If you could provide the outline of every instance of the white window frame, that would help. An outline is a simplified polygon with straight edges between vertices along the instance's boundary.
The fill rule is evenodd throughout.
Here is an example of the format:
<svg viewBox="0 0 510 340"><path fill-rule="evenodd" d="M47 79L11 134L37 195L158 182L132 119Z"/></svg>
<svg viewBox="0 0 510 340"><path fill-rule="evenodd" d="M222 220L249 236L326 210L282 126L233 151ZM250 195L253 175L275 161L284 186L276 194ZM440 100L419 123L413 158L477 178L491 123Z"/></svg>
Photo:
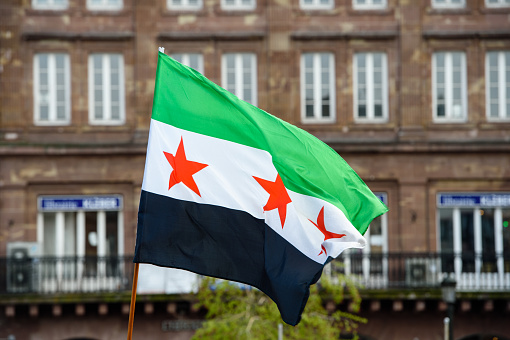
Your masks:
<svg viewBox="0 0 510 340"><path fill-rule="evenodd" d="M436 222L437 248L442 254L441 242L440 209L448 209L452 210L452 217L453 253L452 251L454 272L457 279L458 288L471 290L484 288L489 289L508 287L508 283L510 279L510 272L505 270L503 254L504 250L503 239L503 231L502 214L503 210L508 210L509 206L473 204L463 205L454 204L443 206L438 205L436 209ZM494 209L494 247L496 258L496 273L485 273L482 271L483 259L482 255L484 247L488 245L482 243L482 228L481 217L485 209ZM474 262L475 272L466 272L463 267L462 231L461 218L461 212L472 210L473 218L474 252L475 254ZM471 193L462 193L469 196Z"/></svg>
<svg viewBox="0 0 510 340"><path fill-rule="evenodd" d="M485 66L486 82L486 116L488 121L510 121L510 112L506 112L510 103L510 96L507 96L507 90L510 86L510 79L507 79L507 76L510 72L510 64L508 67L506 64L505 56L510 59L510 51L490 51L486 53L485 61L486 60ZM492 86L493 82L491 78L491 68L489 54L496 54L497 60L496 70L498 74L497 84L498 96L496 100L492 100L490 90ZM498 105L498 112L496 116L491 115L491 104L496 101Z"/></svg>
<svg viewBox="0 0 510 340"><path fill-rule="evenodd" d="M87 0L87 10L100 11L112 11L121 10L123 7L123 0L117 0L117 4L110 4L108 0L101 0L101 4L96 4L91 0Z"/></svg>
<svg viewBox="0 0 510 340"><path fill-rule="evenodd" d="M331 123L335 121L336 117L336 109L335 68L335 59L333 53L329 52L309 52L301 54L301 75L300 79L301 109L301 121L304 123ZM327 84L330 92L329 105L329 116L322 116L322 105L323 103L321 97L322 84L321 67L321 56L327 55L330 67L328 71L329 77L329 83ZM305 57L311 55L313 59L313 65L312 69L313 75L313 84L306 84L306 75L307 71L305 67ZM307 117L306 112L306 92L307 88L311 88L313 92L313 117Z"/></svg>
<svg viewBox="0 0 510 340"><path fill-rule="evenodd" d="M177 4L176 4L172 1L174 0L167 0L167 7L169 10L178 11L194 11L201 10L203 7L203 1L201 0L197 0L197 4L190 4L190 0L177 0L181 3Z"/></svg>
<svg viewBox="0 0 510 340"><path fill-rule="evenodd" d="M173 53L172 52L171 57L184 65L194 69L199 72L203 74L204 72L204 66L203 55L200 53ZM192 57L196 57L198 63L195 68L194 65L191 65L191 61Z"/></svg>
<svg viewBox="0 0 510 340"><path fill-rule="evenodd" d="M71 96L70 67L69 55L66 53L38 53L34 55L33 68L33 85L34 115L33 117L35 125L44 125L48 126L63 125L70 125L71 107ZM42 55L46 55L48 59L48 90L47 88L48 94L44 98L41 94L40 81L40 72L39 59ZM57 85L56 56L64 56L64 85ZM61 90L65 91L64 96L64 110L65 116L62 120L57 118L57 90ZM40 104L44 101L48 102L48 120L41 120Z"/></svg>
<svg viewBox="0 0 510 340"><path fill-rule="evenodd" d="M452 0L443 0L446 2L442 3L438 3L437 0L431 0L433 9L434 8L441 9L458 9L465 8L466 4L465 0L461 0L460 3L453 3Z"/></svg>
<svg viewBox="0 0 510 340"><path fill-rule="evenodd" d="M97 290L113 289L118 283L114 280L115 276L107 275L105 256L119 257L124 256L124 227L123 208L122 203L119 208L110 211L117 213L117 254L108 254L106 240L107 229L106 220L106 210L96 209L65 208L43 211L39 210L37 216L37 241L42 247L43 256L55 256L55 269L56 279L41 279L40 286L43 292L57 290L64 280L68 289L77 289L84 286L90 287L92 291ZM85 265L83 261L86 257L86 244L87 240L85 220L86 211L96 213L97 256L97 273L101 277L85 278ZM55 214L54 254L44 254L45 224L44 214ZM72 237L75 242L74 254L65 249L68 222L72 227ZM78 261L71 263L69 262L69 257L76 257ZM76 213L75 219L71 219L68 213ZM74 274L71 278L64 275L70 271ZM122 264L117 275L122 275ZM67 257L68 261L64 262Z"/></svg>
<svg viewBox="0 0 510 340"><path fill-rule="evenodd" d="M344 255L345 275L359 276L363 285L369 289L372 282L377 282L378 285L382 284L385 285L389 282L388 273L388 260L387 256L389 248L388 245L388 218L386 213L378 217L381 222L381 235L371 235L371 228L369 227L364 235L367 242L366 246L362 249L349 249L345 251ZM381 256L382 273L380 276L371 273L371 262L372 246L375 245L380 245L382 249ZM360 252L362 255L361 272L353 273L352 263L351 258L357 254L359 257ZM387 205L387 193L373 193L381 199Z"/></svg>
<svg viewBox="0 0 510 340"><path fill-rule="evenodd" d="M226 53L222 55L222 67L221 71L222 83L222 87L226 89L238 97L239 99L247 101L244 96L244 75L242 67L243 57L248 56L250 59L250 66L249 71L251 75L251 81L250 85L251 89L250 94L252 99L249 103L257 107L257 59L255 53ZM228 83L228 70L232 68L232 66L227 64L227 59L230 55L234 57L235 83L233 84Z"/></svg>
<svg viewBox="0 0 510 340"><path fill-rule="evenodd" d="M467 91L467 76L466 55L464 51L438 51L432 55L432 101L433 121L436 123L462 123L467 121L468 114ZM461 86L461 104L463 109L459 116L454 116L453 101L453 80L452 57L454 53L460 53L461 59L461 78L460 82ZM445 92L445 117L438 117L437 106L437 78L436 73L437 70L436 59L439 54L445 54L444 76Z"/></svg>
<svg viewBox="0 0 510 340"><path fill-rule="evenodd" d="M69 5L69 1L68 0L64 0L62 4L57 4L55 0L47 0L48 3L44 4L40 3L40 1L36 0L32 0L32 8L39 10L63 10L67 9Z"/></svg>
<svg viewBox="0 0 510 340"><path fill-rule="evenodd" d="M305 3L305 0L300 0L300 5L301 9L306 10L324 10L333 9L334 7L334 0L326 0L329 1L325 4L321 3L321 0L309 0L312 2L310 3Z"/></svg>
<svg viewBox="0 0 510 340"><path fill-rule="evenodd" d="M387 0L382 0L380 4L374 4L374 0L365 0L365 3L359 3L359 0L352 0L352 5L355 10L379 10L386 9L387 7Z"/></svg>
<svg viewBox="0 0 510 340"><path fill-rule="evenodd" d="M121 125L125 123L125 93L124 70L124 59L122 54L114 53L95 53L89 55L88 65L89 114L89 123L92 125ZM119 57L119 119L112 119L111 104L111 76L110 61L113 56ZM95 100L94 69L93 60L95 56L101 56L102 60L102 83L103 91L102 95L103 99L103 117L99 119L95 117Z"/></svg>
<svg viewBox="0 0 510 340"><path fill-rule="evenodd" d="M353 108L354 120L358 123L380 123L388 121L388 66L386 53L382 52L363 52L363 53L354 53L353 64ZM381 55L382 68L381 73L382 81L381 85L382 89L382 117L375 117L374 107L375 103L374 72L374 57L376 54ZM358 63L358 56L365 55L365 91L366 97L365 101L366 109L366 117L359 117L359 85L358 72L359 68Z"/></svg>
<svg viewBox="0 0 510 340"><path fill-rule="evenodd" d="M222 10L231 11L241 11L254 10L256 7L256 0L250 0L250 4L243 4L243 0L230 0L235 3L231 4L227 3L228 0L221 0L221 8Z"/></svg>
<svg viewBox="0 0 510 340"><path fill-rule="evenodd" d="M508 0L497 0L497 3L490 3L489 0L485 0L485 7L488 8L505 8L510 7L510 1Z"/></svg>

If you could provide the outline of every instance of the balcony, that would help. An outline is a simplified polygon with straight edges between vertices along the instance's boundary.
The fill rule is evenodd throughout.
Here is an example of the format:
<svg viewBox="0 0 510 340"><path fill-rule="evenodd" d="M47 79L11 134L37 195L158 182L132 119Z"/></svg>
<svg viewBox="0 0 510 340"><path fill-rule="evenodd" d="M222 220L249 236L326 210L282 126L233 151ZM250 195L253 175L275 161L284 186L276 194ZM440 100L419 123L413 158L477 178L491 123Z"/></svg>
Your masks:
<svg viewBox="0 0 510 340"><path fill-rule="evenodd" d="M464 255L440 253L420 253L354 254L343 254L324 269L326 273L344 273L361 286L361 291L366 290L385 292L392 289L407 290L426 289L437 290L442 280L448 275L454 275L457 282L457 292L510 292L510 258L501 254L490 256L483 254ZM0 296L8 295L10 299L26 295L43 296L63 296L71 294L95 294L122 293L122 296L128 297L131 290L133 273L132 255L123 257L48 257L0 258Z"/></svg>
<svg viewBox="0 0 510 340"><path fill-rule="evenodd" d="M0 294L18 295L35 294L48 295L75 293L113 293L130 292L132 284L133 270L132 256L123 257L27 257L19 259L15 258L0 258Z"/></svg>
<svg viewBox="0 0 510 340"><path fill-rule="evenodd" d="M452 275L457 279L457 292L508 292L510 288L510 254L494 254L490 255L481 253L477 254L429 253L396 253L374 254L343 254L332 263L332 271L348 275L364 289L369 290L433 288L437 289L446 276Z"/></svg>

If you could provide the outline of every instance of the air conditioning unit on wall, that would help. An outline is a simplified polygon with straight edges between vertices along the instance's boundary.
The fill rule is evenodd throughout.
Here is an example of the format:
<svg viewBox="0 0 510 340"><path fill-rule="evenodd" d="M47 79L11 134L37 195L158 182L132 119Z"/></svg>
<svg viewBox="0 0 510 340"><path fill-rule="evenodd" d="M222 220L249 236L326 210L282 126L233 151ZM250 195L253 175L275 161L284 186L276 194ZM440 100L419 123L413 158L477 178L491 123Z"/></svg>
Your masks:
<svg viewBox="0 0 510 340"><path fill-rule="evenodd" d="M35 242L12 242L7 244L7 292L20 293L32 292L37 287L38 275L38 266L35 259L40 256L40 245Z"/></svg>
<svg viewBox="0 0 510 340"><path fill-rule="evenodd" d="M438 284L438 273L439 267L437 259L423 258L410 258L405 261L406 271L406 282L407 286L414 287L428 287L433 286Z"/></svg>

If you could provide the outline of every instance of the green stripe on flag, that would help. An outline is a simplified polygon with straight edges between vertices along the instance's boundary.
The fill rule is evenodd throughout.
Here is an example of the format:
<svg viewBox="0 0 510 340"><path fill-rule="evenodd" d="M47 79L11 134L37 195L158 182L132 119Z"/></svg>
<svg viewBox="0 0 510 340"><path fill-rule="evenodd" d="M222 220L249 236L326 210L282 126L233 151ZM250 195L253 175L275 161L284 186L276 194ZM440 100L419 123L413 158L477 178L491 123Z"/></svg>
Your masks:
<svg viewBox="0 0 510 340"><path fill-rule="evenodd" d="M387 211L386 207L370 190L354 171L334 150L312 135L254 106L239 99L228 91L213 83L196 71L180 64L160 51L159 55L152 115L152 119L186 130L268 151L273 156L273 163L287 188L301 194L317 197L331 203L341 209L354 226L363 234L372 220Z"/></svg>

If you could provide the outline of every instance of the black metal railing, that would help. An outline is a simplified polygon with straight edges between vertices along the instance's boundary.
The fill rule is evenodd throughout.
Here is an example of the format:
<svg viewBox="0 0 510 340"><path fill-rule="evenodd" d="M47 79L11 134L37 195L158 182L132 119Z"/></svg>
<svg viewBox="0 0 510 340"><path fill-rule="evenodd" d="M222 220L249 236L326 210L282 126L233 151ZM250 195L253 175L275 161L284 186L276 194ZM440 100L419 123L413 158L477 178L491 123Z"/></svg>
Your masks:
<svg viewBox="0 0 510 340"><path fill-rule="evenodd" d="M363 287L369 289L406 288L437 288L446 276L452 275L456 278L458 290L471 291L501 291L510 289L510 254L482 254L424 253L355 253L351 251L344 253L332 262L332 271L347 274Z"/></svg>
<svg viewBox="0 0 510 340"><path fill-rule="evenodd" d="M506 254L494 254L490 256L482 254L424 253L355 253L351 251L343 253L326 268L325 273L342 273L348 275L364 289L378 289L399 288L404 289L427 288L438 288L442 280L449 275L455 275L458 290L471 291L510 291L510 256ZM40 294L120 292L130 292L132 284L133 270L132 255L123 257L46 257L0 258L0 294L31 293Z"/></svg>
<svg viewBox="0 0 510 340"><path fill-rule="evenodd" d="M0 258L0 294L5 293L60 293L115 292L130 291L132 282L133 270L132 256L123 257L42 257Z"/></svg>

